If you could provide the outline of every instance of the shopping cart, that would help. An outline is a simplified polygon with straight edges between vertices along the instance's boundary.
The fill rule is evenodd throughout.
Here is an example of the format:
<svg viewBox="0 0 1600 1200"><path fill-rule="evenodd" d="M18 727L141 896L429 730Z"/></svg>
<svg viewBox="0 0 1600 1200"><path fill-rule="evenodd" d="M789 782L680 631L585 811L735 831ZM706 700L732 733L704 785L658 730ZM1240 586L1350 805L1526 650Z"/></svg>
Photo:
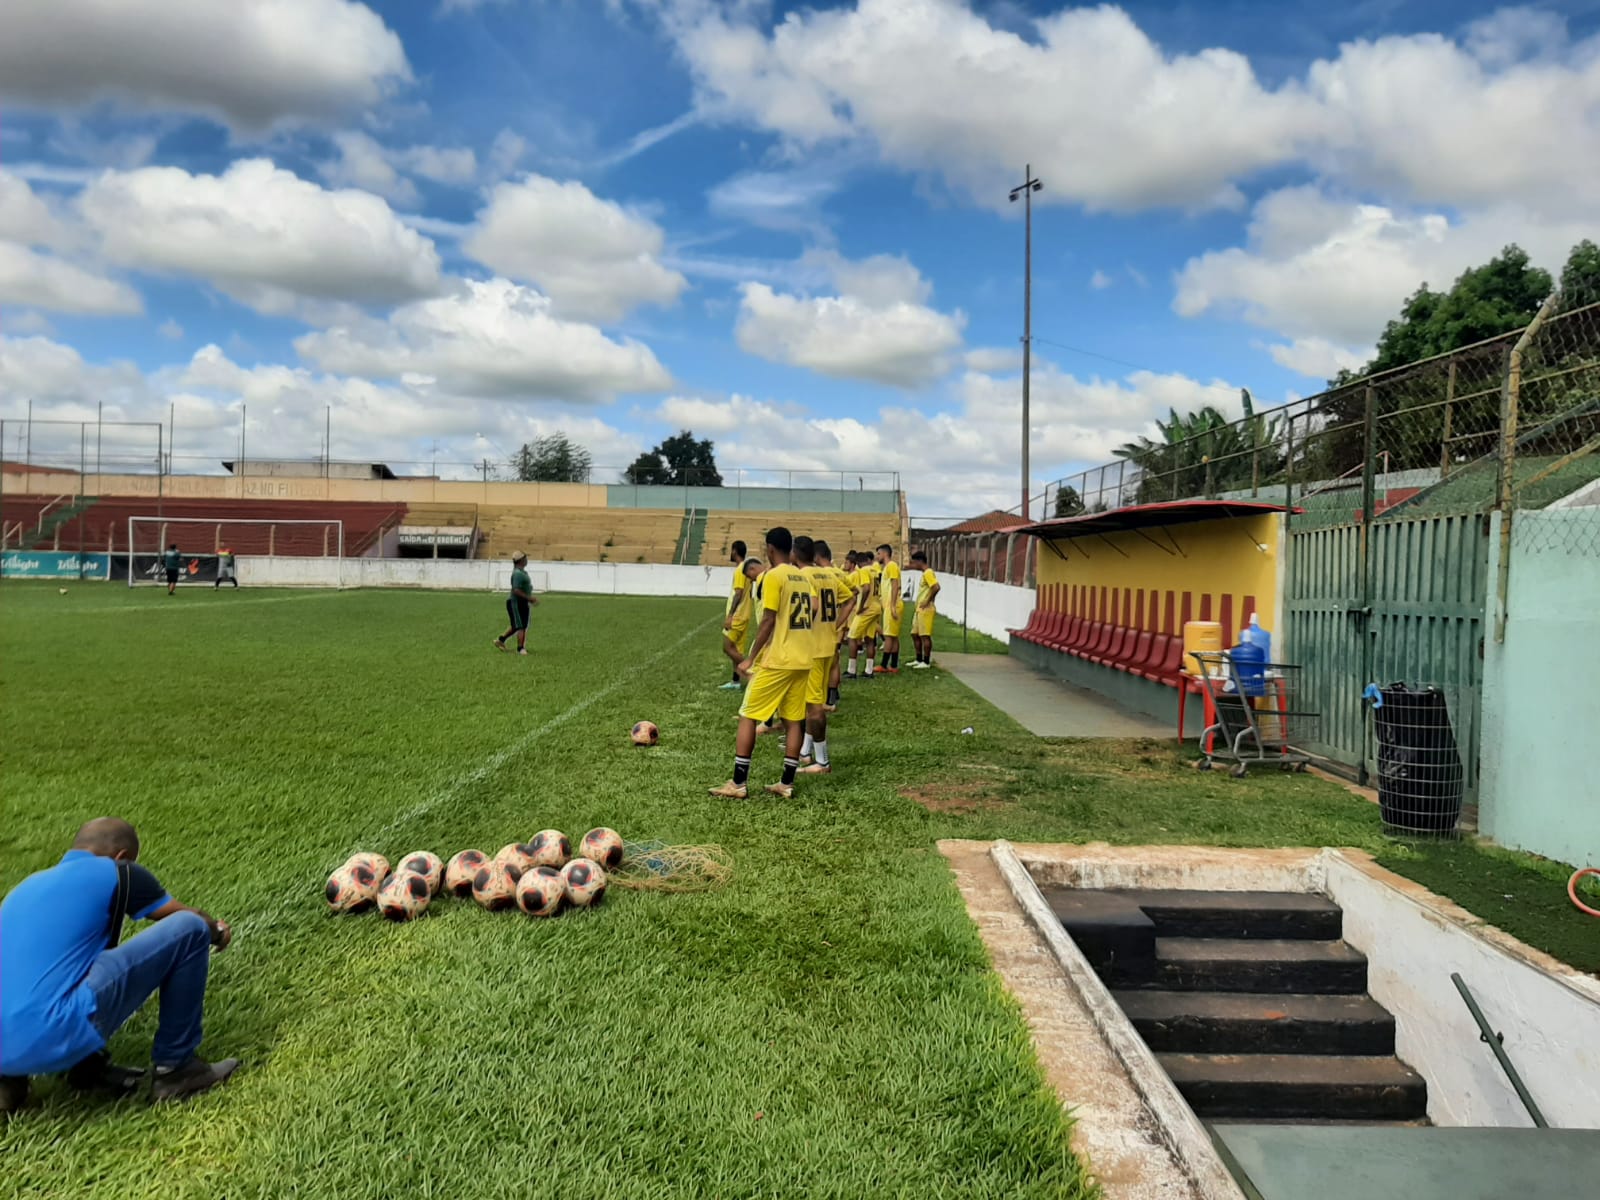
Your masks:
<svg viewBox="0 0 1600 1200"><path fill-rule="evenodd" d="M1275 764L1284 771L1303 771L1311 757L1294 746L1317 740L1321 714L1297 708L1301 670L1298 665L1233 661L1231 654L1195 652L1189 656L1200 668L1195 678L1202 690L1209 720L1201 736L1202 759L1196 762L1197 769L1210 769L1220 760L1232 762L1231 775L1243 777L1251 765Z"/></svg>

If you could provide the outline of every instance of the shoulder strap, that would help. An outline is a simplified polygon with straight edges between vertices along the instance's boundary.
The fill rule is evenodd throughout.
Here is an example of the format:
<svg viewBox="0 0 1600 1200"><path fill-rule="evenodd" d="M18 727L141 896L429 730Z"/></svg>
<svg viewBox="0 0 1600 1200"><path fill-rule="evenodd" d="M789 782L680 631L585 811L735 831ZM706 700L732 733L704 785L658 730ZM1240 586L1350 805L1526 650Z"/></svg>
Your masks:
<svg viewBox="0 0 1600 1200"><path fill-rule="evenodd" d="M131 889L131 871L128 863L118 860L114 862L118 878L107 934L107 949L115 949L120 942L122 930Z"/></svg>

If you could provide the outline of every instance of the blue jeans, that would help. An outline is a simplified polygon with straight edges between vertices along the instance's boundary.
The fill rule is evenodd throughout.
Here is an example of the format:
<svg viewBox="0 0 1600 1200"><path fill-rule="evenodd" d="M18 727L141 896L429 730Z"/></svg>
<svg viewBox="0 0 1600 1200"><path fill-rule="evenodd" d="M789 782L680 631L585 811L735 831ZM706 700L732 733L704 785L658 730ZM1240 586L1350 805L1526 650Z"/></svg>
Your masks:
<svg viewBox="0 0 1600 1200"><path fill-rule="evenodd" d="M202 1038L202 1012L209 965L210 930L204 920L192 912L179 912L163 919L119 945L100 954L80 986L91 990L97 1007L91 1023L106 1041L155 993L161 992L159 1021L151 1059L157 1067L180 1066L196 1052Z"/></svg>

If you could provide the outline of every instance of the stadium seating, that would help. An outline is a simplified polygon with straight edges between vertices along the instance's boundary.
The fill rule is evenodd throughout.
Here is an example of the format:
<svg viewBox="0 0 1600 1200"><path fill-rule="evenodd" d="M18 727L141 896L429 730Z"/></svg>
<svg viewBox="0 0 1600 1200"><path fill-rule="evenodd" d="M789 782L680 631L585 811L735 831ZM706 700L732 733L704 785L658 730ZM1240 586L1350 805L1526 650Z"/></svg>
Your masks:
<svg viewBox="0 0 1600 1200"><path fill-rule="evenodd" d="M0 527L4 530L3 548L33 548L40 531L40 517L47 509L54 512L70 501L71 497L53 497L42 495L8 495L0 499Z"/></svg>
<svg viewBox="0 0 1600 1200"><path fill-rule="evenodd" d="M158 502L150 497L101 497L59 528L60 547L115 552L128 550L129 517L189 518L168 528L167 538L192 551L207 554L224 545L238 554L318 555L339 553L337 543L328 541L327 526L241 524L245 522L342 521L346 556L361 556L375 544L383 532L403 519L407 506L397 502L268 501L165 498ZM159 527L150 525L152 545L134 547L141 552L154 552L160 539ZM216 524L194 524L195 519Z"/></svg>
<svg viewBox="0 0 1600 1200"><path fill-rule="evenodd" d="M479 505L468 503L425 503L427 504L409 504L401 523L408 526L448 527L457 528L476 528L479 518Z"/></svg>
<svg viewBox="0 0 1600 1200"><path fill-rule="evenodd" d="M592 561L673 563L685 517L681 510L581 508L535 508L481 505L477 512L481 536L476 556L480 558L502 558L520 550L536 561Z"/></svg>
<svg viewBox="0 0 1600 1200"><path fill-rule="evenodd" d="M794 533L828 541L836 559L841 560L848 549L871 550L882 543L895 546L897 557L904 559L905 555L898 513L827 513L719 510L710 512L699 562L709 565L725 565L728 561L733 540L744 540L752 556L761 556L765 531L775 526L784 526Z"/></svg>

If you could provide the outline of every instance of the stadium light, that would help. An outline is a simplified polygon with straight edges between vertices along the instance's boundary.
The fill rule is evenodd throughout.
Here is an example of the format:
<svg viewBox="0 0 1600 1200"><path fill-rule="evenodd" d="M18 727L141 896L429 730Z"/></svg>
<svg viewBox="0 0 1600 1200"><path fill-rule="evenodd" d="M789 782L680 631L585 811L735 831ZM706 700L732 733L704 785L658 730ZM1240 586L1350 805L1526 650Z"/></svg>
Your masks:
<svg viewBox="0 0 1600 1200"><path fill-rule="evenodd" d="M1042 182L1033 177L1030 164L1025 166L1025 182L1009 190L1009 201L1014 202L1021 196L1025 201L1025 266L1022 388L1021 469L1021 514L1024 519L1031 519L1030 506L1030 433L1031 317L1031 202L1033 193L1042 191Z"/></svg>

